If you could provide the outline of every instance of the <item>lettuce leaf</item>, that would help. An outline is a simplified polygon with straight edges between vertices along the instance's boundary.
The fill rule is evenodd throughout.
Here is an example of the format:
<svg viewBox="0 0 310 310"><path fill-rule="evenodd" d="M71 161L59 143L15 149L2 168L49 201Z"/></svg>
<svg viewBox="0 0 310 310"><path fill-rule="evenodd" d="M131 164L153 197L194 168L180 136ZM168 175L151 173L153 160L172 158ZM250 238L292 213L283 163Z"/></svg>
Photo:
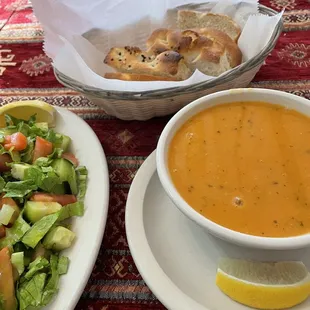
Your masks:
<svg viewBox="0 0 310 310"><path fill-rule="evenodd" d="M3 190L6 193L4 197L13 197L22 198L26 195L35 190L37 190L38 186L31 180L24 180L26 181L7 182Z"/></svg>
<svg viewBox="0 0 310 310"><path fill-rule="evenodd" d="M21 158L19 152L16 151L15 152L13 146L10 150L6 150L2 144L0 144L0 154L9 154L11 157L13 162L20 162Z"/></svg>
<svg viewBox="0 0 310 310"><path fill-rule="evenodd" d="M30 166L25 172L24 179L24 181L31 181L38 187L40 187L41 181L43 177L43 173L39 167L34 166Z"/></svg>
<svg viewBox="0 0 310 310"><path fill-rule="evenodd" d="M21 153L21 160L22 162L31 163L32 161L33 156L34 144L33 140L29 137L27 137L27 145L26 149L22 152Z"/></svg>
<svg viewBox="0 0 310 310"><path fill-rule="evenodd" d="M69 258L65 256L63 256L59 257L59 259L57 269L59 275L62 275L67 273L69 266Z"/></svg>
<svg viewBox="0 0 310 310"><path fill-rule="evenodd" d="M13 162L19 162L21 161L21 157L18 151L14 151L13 148L13 147L8 151L7 152L11 157Z"/></svg>
<svg viewBox="0 0 310 310"><path fill-rule="evenodd" d="M0 249L1 249L7 246L12 246L20 240L30 228L30 226L23 218L22 213L21 213L11 228L7 228L6 231L6 235L4 238L0 239Z"/></svg>
<svg viewBox="0 0 310 310"><path fill-rule="evenodd" d="M50 192L54 189L57 184L61 184L62 183L58 175L53 171L50 171L46 173L42 179L40 186L41 189L45 191Z"/></svg>
<svg viewBox="0 0 310 310"><path fill-rule="evenodd" d="M29 270L25 273L24 277L26 280L30 280L37 272L49 266L50 265L47 259L41 256L39 257L37 257L34 261L29 264Z"/></svg>
<svg viewBox="0 0 310 310"><path fill-rule="evenodd" d="M62 221L69 218L73 216L83 216L84 214L84 203L81 201L79 201L77 202L63 206L61 210L59 211L60 213L58 220L61 221Z"/></svg>
<svg viewBox="0 0 310 310"><path fill-rule="evenodd" d="M46 287L45 285L44 291L42 297L42 305L44 306L48 304L49 304L53 297L58 291L59 278L60 278L58 271L58 267L59 263L57 255L51 255L50 259L51 275L47 282Z"/></svg>
<svg viewBox="0 0 310 310"><path fill-rule="evenodd" d="M29 307L39 307L43 304L41 303L42 299L42 296L45 283L47 277L46 273L36 273L29 281L25 281L19 285L17 292L17 296L19 300L19 308L20 310L24 310L28 308Z"/></svg>
<svg viewBox="0 0 310 310"><path fill-rule="evenodd" d="M22 242L26 245L32 248L34 248L56 222L57 221L60 214L58 211L57 213L51 214L44 217L33 225L22 238Z"/></svg>
<svg viewBox="0 0 310 310"><path fill-rule="evenodd" d="M79 188L78 197L77 195L78 200L84 200L86 192L87 186L87 180L88 172L86 167L85 166L81 166L76 169L76 170L78 178L78 184Z"/></svg>
<svg viewBox="0 0 310 310"><path fill-rule="evenodd" d="M5 114L5 119L7 127L12 126L16 126L21 123L24 123L25 121L26 120L16 118L9 114Z"/></svg>
<svg viewBox="0 0 310 310"><path fill-rule="evenodd" d="M16 127L17 132L20 132L27 137L29 133L30 128L29 125L28 125L23 121L19 123Z"/></svg>
<svg viewBox="0 0 310 310"><path fill-rule="evenodd" d="M45 157L41 157L37 159L34 164L37 166L42 167L49 167L51 165L52 161L52 159Z"/></svg>
<svg viewBox="0 0 310 310"><path fill-rule="evenodd" d="M53 143L59 143L60 138L58 137L57 136L54 130L50 129L47 133L45 139ZM61 144L61 141L60 142Z"/></svg>
<svg viewBox="0 0 310 310"><path fill-rule="evenodd" d="M52 167L43 167L33 166L26 170L24 179L26 180L33 181L37 187L47 192L51 192L55 186L56 185L61 183L61 181L58 175L57 175Z"/></svg>
<svg viewBox="0 0 310 310"><path fill-rule="evenodd" d="M4 179L0 176L0 192L3 192L3 188L5 187L5 183L6 183Z"/></svg>
<svg viewBox="0 0 310 310"><path fill-rule="evenodd" d="M50 160L51 159L61 158L61 156L63 152L64 151L60 148L54 148L53 152L51 152L53 153L47 156Z"/></svg>

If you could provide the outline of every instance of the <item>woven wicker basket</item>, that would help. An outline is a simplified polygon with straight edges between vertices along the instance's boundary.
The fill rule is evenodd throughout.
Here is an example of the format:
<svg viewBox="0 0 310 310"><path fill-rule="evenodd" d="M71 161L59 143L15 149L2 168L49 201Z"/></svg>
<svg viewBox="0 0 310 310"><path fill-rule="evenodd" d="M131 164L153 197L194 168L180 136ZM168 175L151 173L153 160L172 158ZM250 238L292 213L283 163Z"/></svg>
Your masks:
<svg viewBox="0 0 310 310"><path fill-rule="evenodd" d="M156 90L140 92L107 91L82 84L66 76L54 68L55 75L58 81L67 87L80 92L95 104L103 108L107 114L125 120L147 120L154 117L169 115L174 113L192 101L198 98L208 94L227 89L247 87L263 64L265 59L274 47L282 31L283 25L282 20L276 28L270 40L264 49L255 57L217 78L207 81L184 87L177 87L160 90ZM263 14L273 16L278 12L259 4L259 11ZM199 9L196 5L195 9Z"/></svg>

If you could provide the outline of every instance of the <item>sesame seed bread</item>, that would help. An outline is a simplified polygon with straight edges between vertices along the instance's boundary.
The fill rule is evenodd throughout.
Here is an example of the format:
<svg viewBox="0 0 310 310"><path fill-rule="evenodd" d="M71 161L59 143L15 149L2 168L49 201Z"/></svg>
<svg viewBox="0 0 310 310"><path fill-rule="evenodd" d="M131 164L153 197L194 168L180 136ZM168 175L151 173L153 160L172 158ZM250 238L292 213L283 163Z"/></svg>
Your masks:
<svg viewBox="0 0 310 310"><path fill-rule="evenodd" d="M183 57L178 53L174 51L166 51L157 55L152 55L148 52L143 52L138 48L123 47L125 48L112 48L105 58L104 62L115 69L119 72L152 75L173 78L177 80L185 80L192 74L192 70L187 65Z"/></svg>

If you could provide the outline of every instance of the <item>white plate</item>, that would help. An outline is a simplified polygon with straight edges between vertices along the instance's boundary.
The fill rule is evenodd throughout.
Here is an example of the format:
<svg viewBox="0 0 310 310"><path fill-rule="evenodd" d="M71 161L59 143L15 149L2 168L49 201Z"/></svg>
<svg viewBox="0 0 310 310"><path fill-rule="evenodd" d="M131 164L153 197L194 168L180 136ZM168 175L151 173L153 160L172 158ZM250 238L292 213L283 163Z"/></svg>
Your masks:
<svg viewBox="0 0 310 310"><path fill-rule="evenodd" d="M140 168L131 186L126 205L126 230L129 246L133 257L139 271L147 284L160 301L170 310L242 310L251 309L233 301L223 294L215 285L215 278L218 259L223 256L263 260L302 260L310 270L310 249L296 250L292 252L284 251L267 251L248 249L229 244L206 233L194 223L184 216L173 204L166 194L160 183L156 170L155 152L153 152ZM292 309L299 310L310 310L310 299Z"/></svg>
<svg viewBox="0 0 310 310"><path fill-rule="evenodd" d="M106 159L101 144L96 135L86 122L72 112L62 108L57 108L56 126L55 131L69 136L72 140L72 145L71 149L78 159L81 165L85 165L89 171L87 186L87 190L85 200L85 213L83 217L77 217L72 220L72 229L76 234L76 241L72 247L62 253L70 258L70 266L67 274L61 277L59 291L54 301L44 309L55 310L69 310L74 309L81 295L91 273L100 248L105 227L107 215L109 198L109 177Z"/></svg>

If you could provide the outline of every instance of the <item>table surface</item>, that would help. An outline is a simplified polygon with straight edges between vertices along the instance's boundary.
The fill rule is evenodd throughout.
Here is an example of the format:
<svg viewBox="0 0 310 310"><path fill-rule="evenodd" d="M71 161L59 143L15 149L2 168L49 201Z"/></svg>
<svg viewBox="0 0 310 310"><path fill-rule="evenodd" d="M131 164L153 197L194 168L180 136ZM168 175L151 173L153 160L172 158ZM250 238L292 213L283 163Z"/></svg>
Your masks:
<svg viewBox="0 0 310 310"><path fill-rule="evenodd" d="M126 238L124 217L126 200L130 185L137 170L148 155L155 149L158 138L169 118L157 118L145 122L133 121L122 121L106 115L103 110L95 106L82 95L59 84L54 77L50 59L43 53L43 31L32 11L30 0L0 0L0 105L16 100L27 99L41 99L51 104L67 108L85 119L100 139L108 160L110 176L110 206L105 234L98 258L90 278L76 309L107 310L129 310L147 309L158 310L164 308L148 288L139 274L131 256ZM310 99L310 0L264 0L260 2L279 11L285 7L284 19L285 25L284 30L276 46L251 84L252 87L270 88L290 92Z"/></svg>

